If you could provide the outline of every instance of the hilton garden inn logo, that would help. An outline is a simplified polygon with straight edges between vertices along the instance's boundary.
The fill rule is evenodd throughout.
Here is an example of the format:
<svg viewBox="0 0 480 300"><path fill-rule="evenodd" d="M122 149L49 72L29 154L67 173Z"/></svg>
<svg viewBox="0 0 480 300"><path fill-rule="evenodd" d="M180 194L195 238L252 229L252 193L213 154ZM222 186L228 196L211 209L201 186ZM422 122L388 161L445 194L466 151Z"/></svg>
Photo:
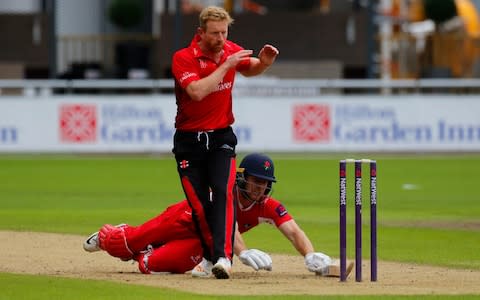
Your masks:
<svg viewBox="0 0 480 300"><path fill-rule="evenodd" d="M312 104L303 104L293 106L293 139L297 142L326 142L330 140L330 133L331 123L330 108L328 105Z"/></svg>
<svg viewBox="0 0 480 300"><path fill-rule="evenodd" d="M95 105L77 104L70 104L66 105L61 105L59 109L59 123L60 141L68 143L88 143L95 142L97 138L97 111Z"/></svg>

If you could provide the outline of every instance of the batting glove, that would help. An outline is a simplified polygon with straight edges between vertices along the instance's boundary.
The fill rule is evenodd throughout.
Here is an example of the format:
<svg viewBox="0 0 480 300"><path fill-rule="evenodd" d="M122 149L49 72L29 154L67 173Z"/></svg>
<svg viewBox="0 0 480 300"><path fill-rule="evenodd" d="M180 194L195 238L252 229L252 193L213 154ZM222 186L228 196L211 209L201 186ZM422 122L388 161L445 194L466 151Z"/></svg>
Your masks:
<svg viewBox="0 0 480 300"><path fill-rule="evenodd" d="M266 271L271 271L272 269L272 260L270 256L266 253L262 251L255 249L251 249L247 250L244 250L240 252L239 258L242 263L246 265L251 267L257 271L261 269L268 270Z"/></svg>
<svg viewBox="0 0 480 300"><path fill-rule="evenodd" d="M317 273L321 275L326 274L328 273L328 269L330 264L332 264L332 260L329 256L319 252L313 252L306 255L305 256L305 264L307 268L309 271Z"/></svg>

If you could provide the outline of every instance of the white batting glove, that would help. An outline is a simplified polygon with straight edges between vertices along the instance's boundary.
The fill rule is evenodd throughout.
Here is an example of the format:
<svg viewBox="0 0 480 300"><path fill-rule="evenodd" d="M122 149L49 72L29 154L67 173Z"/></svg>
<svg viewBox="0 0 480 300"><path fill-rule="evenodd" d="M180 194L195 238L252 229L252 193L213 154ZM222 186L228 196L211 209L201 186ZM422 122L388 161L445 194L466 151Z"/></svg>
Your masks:
<svg viewBox="0 0 480 300"><path fill-rule="evenodd" d="M272 260L270 256L266 253L262 251L255 249L247 249L249 250L244 250L240 252L239 256L238 256L241 262L246 265L251 267L257 271L261 269L268 270L266 271L271 271L272 269Z"/></svg>
<svg viewBox="0 0 480 300"><path fill-rule="evenodd" d="M305 256L305 264L307 268L309 271L317 273L321 275L326 274L328 273L328 269L330 264L332 264L332 260L329 256L319 252L313 252L306 255Z"/></svg>

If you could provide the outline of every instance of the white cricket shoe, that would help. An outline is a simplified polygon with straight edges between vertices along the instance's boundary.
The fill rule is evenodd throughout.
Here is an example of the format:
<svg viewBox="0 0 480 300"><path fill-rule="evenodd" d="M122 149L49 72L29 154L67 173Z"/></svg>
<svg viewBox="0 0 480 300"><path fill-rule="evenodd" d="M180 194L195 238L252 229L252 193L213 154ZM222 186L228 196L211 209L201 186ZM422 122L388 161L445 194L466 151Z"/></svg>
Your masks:
<svg viewBox="0 0 480 300"><path fill-rule="evenodd" d="M88 252L94 252L99 251L102 249L99 247L98 236L98 232L94 232L96 233L93 233L84 241L83 246L84 250Z"/></svg>
<svg viewBox="0 0 480 300"><path fill-rule="evenodd" d="M212 271L212 272L217 279L228 279L230 278L231 270L231 261L226 258L222 257L218 259L217 263L213 266Z"/></svg>
<svg viewBox="0 0 480 300"><path fill-rule="evenodd" d="M197 277L202 278L211 277L212 273L213 263L208 260L207 260L204 258L202 258L202 261L193 268L191 272L192 277Z"/></svg>
<svg viewBox="0 0 480 300"><path fill-rule="evenodd" d="M97 231L98 232L93 233L84 241L83 246L84 250L88 252L94 252L102 250L99 246L98 236L99 232ZM116 225L116 227L120 227L119 228L126 225L127 224L124 223Z"/></svg>

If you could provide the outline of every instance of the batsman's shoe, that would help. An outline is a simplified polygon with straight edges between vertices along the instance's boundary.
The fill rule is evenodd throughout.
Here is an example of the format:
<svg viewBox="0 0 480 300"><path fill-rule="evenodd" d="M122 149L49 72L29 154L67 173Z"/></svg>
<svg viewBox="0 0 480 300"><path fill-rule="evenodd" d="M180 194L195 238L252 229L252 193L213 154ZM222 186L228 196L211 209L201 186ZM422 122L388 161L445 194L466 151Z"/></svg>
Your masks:
<svg viewBox="0 0 480 300"><path fill-rule="evenodd" d="M93 233L84 241L83 246L84 250L88 252L94 252L102 250L99 245L98 235L99 233L98 231L94 233ZM117 227L121 227L127 225L123 223L121 224L115 226Z"/></svg>
<svg viewBox="0 0 480 300"><path fill-rule="evenodd" d="M212 272L217 279L229 279L231 275L231 261L226 258L222 257L218 259L217 263L213 266L212 271Z"/></svg>
<svg viewBox="0 0 480 300"><path fill-rule="evenodd" d="M98 232L94 232L96 233L92 233L84 242L83 245L84 250L88 252L94 252L99 251L101 250L99 246L98 239Z"/></svg>
<svg viewBox="0 0 480 300"><path fill-rule="evenodd" d="M140 255L137 256L133 259L137 260L139 269L143 274L151 274L151 272L149 269L148 264L149 258L153 252L154 248L150 245L148 245L146 250L145 251L141 251Z"/></svg>
<svg viewBox="0 0 480 300"><path fill-rule="evenodd" d="M191 272L192 277L206 278L212 276L212 270L213 266L212 262L209 261L204 258L202 258L202 261L193 268Z"/></svg>

